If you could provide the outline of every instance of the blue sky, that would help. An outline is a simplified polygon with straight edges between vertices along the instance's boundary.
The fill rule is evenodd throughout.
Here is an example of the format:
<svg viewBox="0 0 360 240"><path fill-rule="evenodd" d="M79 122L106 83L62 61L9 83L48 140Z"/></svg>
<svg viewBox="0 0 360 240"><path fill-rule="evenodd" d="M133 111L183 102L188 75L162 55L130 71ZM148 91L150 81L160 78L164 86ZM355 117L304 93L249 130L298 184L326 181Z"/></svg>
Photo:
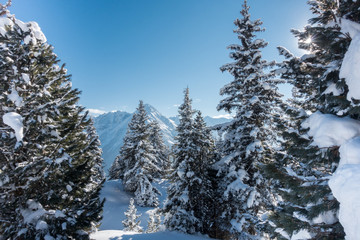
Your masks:
<svg viewBox="0 0 360 240"><path fill-rule="evenodd" d="M54 46L56 53L72 75L73 86L82 90L80 104L88 108L105 111L120 110L133 112L141 100L152 105L167 117L177 115L177 107L182 101L184 88L189 86L194 108L202 111L204 115L214 116L224 114L223 112L217 112L216 107L221 99L219 92L220 88L231 80L231 76L218 70L220 66L231 61L227 45L237 42L237 36L232 32L234 28L233 21L240 16L242 0L106 0L100 1L84 0L14 0L10 11L21 21L37 21L48 39L48 42ZM261 18L267 31L258 36L269 42L269 46L262 53L267 60L281 60L277 53L276 46L282 45L298 54L296 39L290 33L291 28L303 28L311 15L305 0L249 0L250 9L253 19Z"/></svg>

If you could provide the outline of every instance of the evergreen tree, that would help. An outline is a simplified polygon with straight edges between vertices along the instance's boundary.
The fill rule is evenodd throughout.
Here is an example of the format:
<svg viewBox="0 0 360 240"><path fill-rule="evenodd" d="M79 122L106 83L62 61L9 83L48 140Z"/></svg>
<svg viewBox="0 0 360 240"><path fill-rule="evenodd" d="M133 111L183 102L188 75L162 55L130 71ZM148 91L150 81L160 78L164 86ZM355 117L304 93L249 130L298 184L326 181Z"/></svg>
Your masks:
<svg viewBox="0 0 360 240"><path fill-rule="evenodd" d="M148 226L146 232L149 233L151 233L158 232L160 228L161 220L160 212L159 208L155 208L149 215L149 217Z"/></svg>
<svg viewBox="0 0 360 240"><path fill-rule="evenodd" d="M101 166L102 162L100 144L87 113L83 113L83 108L76 105L79 98L79 91L71 87L70 76L66 74L64 66L59 67L59 61L36 22L24 23L9 15L0 18L0 74L2 80L0 84L0 100L1 104L0 117L0 206L0 234L5 239L89 239L89 235L100 222L103 203L99 197L104 177Z"/></svg>
<svg viewBox="0 0 360 240"><path fill-rule="evenodd" d="M131 198L128 210L124 213L126 217L127 218L123 221L122 222L125 228L123 229L126 231L139 232L143 232L143 230L141 226L140 225L140 220L138 220L141 215L142 214L137 215L137 210L134 204L134 200L135 199Z"/></svg>
<svg viewBox="0 0 360 240"><path fill-rule="evenodd" d="M322 72L322 67L319 68L319 64L316 57L307 55L300 58L294 56L284 48L279 48L281 55L285 55L286 59L280 66L281 77L289 83L293 85L293 96L283 108L287 120L281 125L283 142L282 151L278 152L276 162L267 165L267 176L274 180L275 185L271 192L280 197L278 203L270 217L274 235L280 239L290 237L300 231L306 230L316 238L320 238L324 236L331 239L332 231L331 229L335 227L341 232L341 228L336 219L336 212L337 204L334 200L326 184L327 179L323 177L324 163L326 164L328 158L324 158L326 151L321 150L316 147L311 145L311 141L306 135L307 130L301 127L302 122L306 119L308 113L314 112L319 102L319 95L316 81ZM332 221L321 222L321 214L325 213ZM322 198L326 196L324 200L319 201L319 197Z"/></svg>
<svg viewBox="0 0 360 240"><path fill-rule="evenodd" d="M309 20L310 24L303 31L293 30L293 32L298 39L300 48L307 50L309 54L299 59L292 58L287 63L289 71L297 74L285 76L293 78L295 92L307 92L306 87L314 92L303 96L302 102L297 106L306 110L311 106L313 112L317 110L327 114L333 114L339 116L348 116L355 119L359 119L359 102L355 99L347 100L348 89L345 80L340 78L339 74L342 62L351 40L350 36L342 27L347 20L359 23L359 1L332 1L319 0L309 2L312 11L315 16ZM295 174L286 178L292 178L291 184L284 184L294 197L285 192L280 194L288 203L284 202L275 213L273 220L276 226L285 229L289 236L300 228L305 229L311 234L313 239L344 239L344 232L337 218L338 202L334 198L327 184L329 177L335 170L339 159L338 146L320 149L311 145L312 141L304 138L305 130L298 127L289 141L289 145L295 144L299 147L289 147L289 161L294 161L298 164L292 164L291 169ZM280 170L279 176L282 177L290 174ZM309 78L304 83L303 75ZM290 66L291 62L297 64ZM293 217L291 212L296 212ZM302 119L307 118L303 114ZM292 222L299 224L288 224Z"/></svg>
<svg viewBox="0 0 360 240"><path fill-rule="evenodd" d="M201 181L194 182L194 185L190 194L192 197L191 201L193 206L194 215L200 220L201 224L200 232L206 234L211 234L213 222L214 222L215 200L214 202L215 197L214 182L218 179L214 179L217 172L212 169L213 165L216 161L216 154L215 143L212 137L210 128L207 127L200 111L197 112L194 122L194 131L193 136L197 150L195 158L194 166L192 166L194 173Z"/></svg>
<svg viewBox="0 0 360 240"><path fill-rule="evenodd" d="M194 215L190 200L190 189L194 180L197 180L192 168L191 169L190 163L195 161L194 157L195 157L196 148L193 137L193 119L192 119L194 112L191 105L191 100L189 96L189 91L188 87L185 91L184 102L179 108L180 122L177 128L178 134L176 137L176 142L173 150L174 158L171 168L170 179L170 185L168 189L168 195L164 207L165 216L164 223L169 230L175 230L188 233L195 233L197 229L200 229L200 221Z"/></svg>
<svg viewBox="0 0 360 240"><path fill-rule="evenodd" d="M123 179L124 189L127 191L135 193L135 201L141 206L158 206L158 196L161 192L152 185L156 176L160 176L162 172L155 155L156 153L150 141L150 137L151 133L149 124L147 124L148 118L142 101L141 100L139 106L134 114L128 127L128 131L124 139L124 143L120 151L119 155L115 160L110 171L110 179Z"/></svg>
<svg viewBox="0 0 360 240"><path fill-rule="evenodd" d="M263 177L260 170L264 165L273 160L273 151L272 147L275 142L276 135L271 132L275 110L273 106L280 102L280 96L271 80L272 74L265 70L273 64L262 59L260 50L268 45L264 40L256 38L256 33L263 31L260 20L250 20L249 7L245 0L241 14L243 19L237 19L234 23L237 28L234 32L238 35L241 44L234 44L227 47L232 51L229 56L235 61L221 67L221 71L227 71L234 77L233 81L222 88L219 94L227 96L218 104L218 110L224 110L230 113L234 111L236 115L231 123L224 125L222 129L225 133L221 148L223 157L217 165L219 172L218 207L219 211L216 219L217 231L216 236L225 239L251 239L259 237L263 227L258 216L270 202L270 194L267 187L267 182Z"/></svg>
<svg viewBox="0 0 360 240"><path fill-rule="evenodd" d="M197 123L194 123L193 116L194 112L191 106L191 100L189 96L189 91L188 87L185 91L184 103L179 107L180 123L177 128L178 133L174 150L174 160L171 169L170 179L171 183L168 189L168 197L164 207L165 215L165 224L168 229L191 233L199 232L203 233L207 233L210 227L212 206L212 186L208 176L208 167L212 164L213 148L214 144L209 131L206 127L200 113L196 119Z"/></svg>

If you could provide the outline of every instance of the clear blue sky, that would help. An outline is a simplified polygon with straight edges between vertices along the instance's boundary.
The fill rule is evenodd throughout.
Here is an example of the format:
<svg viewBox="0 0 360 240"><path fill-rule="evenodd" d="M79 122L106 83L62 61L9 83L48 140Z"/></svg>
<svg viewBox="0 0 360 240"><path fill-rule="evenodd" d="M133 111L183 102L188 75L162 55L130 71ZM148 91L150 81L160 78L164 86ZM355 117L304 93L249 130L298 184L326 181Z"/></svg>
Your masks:
<svg viewBox="0 0 360 240"><path fill-rule="evenodd" d="M227 45L237 42L237 36L232 32L234 28L233 21L240 16L242 0L102 0L14 0L10 11L21 21L37 21L49 41L55 48L55 52L66 65L72 77L73 86L82 90L80 104L88 108L107 111L116 110L134 111L140 99L152 105L167 117L177 115L177 107L182 101L184 88L189 86L194 108L201 110L204 115L213 116L223 114L216 111L216 107L220 100L219 89L232 79L229 75L220 71L220 66L231 61ZM276 46L282 45L297 53L297 42L290 32L290 28L303 28L311 14L305 0L249 0L250 9L253 19L259 18L263 20L266 31L259 36L269 42L269 46L263 52L266 59L282 60L278 57Z"/></svg>

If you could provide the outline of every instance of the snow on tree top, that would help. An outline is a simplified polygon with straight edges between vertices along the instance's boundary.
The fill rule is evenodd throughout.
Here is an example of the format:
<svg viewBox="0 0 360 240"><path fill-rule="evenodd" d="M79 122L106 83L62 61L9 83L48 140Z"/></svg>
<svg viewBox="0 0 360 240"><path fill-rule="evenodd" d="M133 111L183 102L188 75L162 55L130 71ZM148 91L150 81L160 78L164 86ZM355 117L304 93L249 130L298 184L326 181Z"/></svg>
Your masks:
<svg viewBox="0 0 360 240"><path fill-rule="evenodd" d="M6 31L6 27L14 28L15 23L23 32L27 32L31 33L29 35L25 37L24 42L26 44L30 44L28 43L33 42L35 45L38 41L42 43L48 42L45 36L36 22L31 22L25 23L17 19L13 18L10 16L6 16L4 17L0 17L0 34L5 36L9 33Z"/></svg>

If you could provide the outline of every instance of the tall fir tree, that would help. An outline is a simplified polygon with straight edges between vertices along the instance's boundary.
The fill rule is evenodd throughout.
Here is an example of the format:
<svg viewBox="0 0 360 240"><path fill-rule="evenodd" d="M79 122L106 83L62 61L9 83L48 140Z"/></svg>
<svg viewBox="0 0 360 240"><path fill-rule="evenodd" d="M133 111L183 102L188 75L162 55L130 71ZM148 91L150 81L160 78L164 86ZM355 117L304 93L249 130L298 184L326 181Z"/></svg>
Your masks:
<svg viewBox="0 0 360 240"><path fill-rule="evenodd" d="M71 87L70 76L66 74L65 66L58 66L60 62L36 22L24 23L9 14L0 18L0 74L2 80L0 84L0 100L1 104L0 115L0 130L1 134L0 143L0 219L0 234L5 239L89 239L89 235L100 222L103 203L99 196L104 178L101 165L102 164L100 144L90 119L80 106L76 105L79 98L79 91Z"/></svg>
<svg viewBox="0 0 360 240"><path fill-rule="evenodd" d="M274 237L281 239L286 239L295 235L300 231L308 231L310 235L317 239L337 239L342 237L342 230L337 220L337 210L338 204L332 196L327 184L327 178L324 178L326 164L328 164L327 149L323 150L311 145L311 140L306 135L307 130L301 127L302 122L307 118L307 114L316 111L319 101L319 94L317 86L317 80L322 73L323 69L314 55L306 55L300 58L294 56L284 48L280 48L280 53L287 58L280 66L281 77L289 83L293 85L293 96L284 107L284 113L288 120L281 125L283 142L282 150L277 153L277 161L272 164L267 165L267 177L273 179L275 187L272 190L280 199L274 209L274 213L270 215L270 221L273 228ZM328 216L325 218L321 216Z"/></svg>
<svg viewBox="0 0 360 240"><path fill-rule="evenodd" d="M273 74L266 69L273 64L262 59L261 49L268 45L264 40L256 38L256 33L263 31L260 20L251 21L247 1L244 1L243 8L241 12L242 18L236 19L234 23L237 28L234 32L238 37L240 44L233 44L228 47L231 51L230 56L234 61L221 67L221 71L228 71L235 79L221 89L220 94L226 96L218 106L218 110L224 110L230 113L235 111L235 116L230 124L225 124L222 129L225 133L221 148L223 157L217 164L220 176L218 194L219 209L216 223L218 232L216 236L225 239L254 239L260 237L263 226L258 216L270 202L270 194L267 187L267 181L262 177L261 170L263 165L273 160L273 146L276 136L271 132L275 110L273 106L279 102L280 94L276 91L276 87L270 80Z"/></svg>
<svg viewBox="0 0 360 240"><path fill-rule="evenodd" d="M197 111L194 121L194 131L193 136L197 150L193 167L194 171L194 175L198 177L201 181L194 182L193 193L191 193L194 211L194 215L200 220L201 224L200 232L204 234L212 234L213 228L212 230L215 214L215 198L214 181L216 181L216 171L214 171L213 166L216 162L217 158L217 152L215 147L215 143L212 136L210 128L206 124L200 111ZM197 187L196 184L200 184ZM201 189L199 193L199 189Z"/></svg>
<svg viewBox="0 0 360 240"><path fill-rule="evenodd" d="M156 206L160 203L157 196L161 193L153 185L156 176L160 176L162 171L158 161L156 158L156 153L150 139L151 132L150 125L147 123L148 119L142 100L140 102L137 110L134 114L131 121L128 126L128 131L124 139L124 143L117 158L115 160L110 170L110 179L122 179L125 191L134 192L136 202L141 206Z"/></svg>
<svg viewBox="0 0 360 240"><path fill-rule="evenodd" d="M208 172L207 169L211 163L212 149L213 143L207 130L201 115L196 118L199 122L195 124L193 119L194 111L191 105L191 100L189 96L189 88L185 90L184 102L179 108L180 122L177 128L178 134L176 138L176 143L173 150L174 158L171 168L170 181L171 183L168 189L168 196L164 206L165 218L164 222L168 229L175 230L192 234L198 232L206 233L209 228L210 214L212 207L207 205L212 204L211 183L207 176Z"/></svg>
<svg viewBox="0 0 360 240"><path fill-rule="evenodd" d="M295 93L301 92L306 94L294 96L295 110L292 117L297 117L297 126L293 132L288 132L288 148L283 171L279 171L279 178L286 177L287 181L283 181L286 189L281 195L285 201L280 206L275 213L273 219L277 227L282 228L290 235L301 229L307 230L310 234L312 239L344 239L343 229L337 218L339 204L333 196L328 186L328 179L335 170L339 159L338 145L328 148L319 148L312 146L312 139L304 138L306 131L299 126L301 121L306 118L305 114L300 115L299 111L313 112L317 110L327 114L333 114L339 116L348 116L355 119L359 119L359 113L358 100L354 99L350 101L346 97L349 90L344 79L339 76L342 61L352 38L342 27L349 20L359 24L359 1L332 1L318 0L309 2L314 17L309 20L310 25L306 26L303 31L293 30L293 32L298 39L300 48L307 50L310 53L301 58L290 57L285 63L288 74L283 77L293 79ZM293 162L290 166L288 162ZM312 92L308 92L310 88Z"/></svg>

